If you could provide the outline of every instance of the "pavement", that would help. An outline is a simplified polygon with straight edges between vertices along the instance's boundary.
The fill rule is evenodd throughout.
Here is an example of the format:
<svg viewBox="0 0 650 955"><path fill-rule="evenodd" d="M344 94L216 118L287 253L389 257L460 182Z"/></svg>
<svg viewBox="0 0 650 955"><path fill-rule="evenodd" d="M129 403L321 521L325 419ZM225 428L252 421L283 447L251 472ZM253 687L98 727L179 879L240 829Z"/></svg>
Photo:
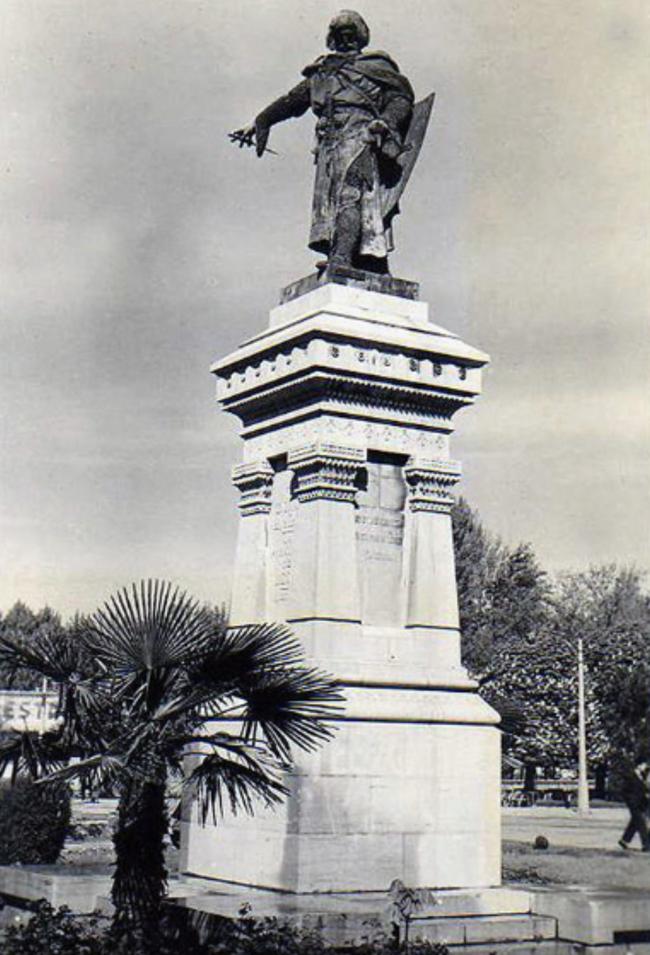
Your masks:
<svg viewBox="0 0 650 955"><path fill-rule="evenodd" d="M621 806L593 808L587 815L580 816L576 810L550 807L507 807L502 810L502 840L531 844L537 835L545 835L554 846L558 846L591 849L618 849L618 843L628 818L627 810ZM633 844L639 849L637 838Z"/></svg>

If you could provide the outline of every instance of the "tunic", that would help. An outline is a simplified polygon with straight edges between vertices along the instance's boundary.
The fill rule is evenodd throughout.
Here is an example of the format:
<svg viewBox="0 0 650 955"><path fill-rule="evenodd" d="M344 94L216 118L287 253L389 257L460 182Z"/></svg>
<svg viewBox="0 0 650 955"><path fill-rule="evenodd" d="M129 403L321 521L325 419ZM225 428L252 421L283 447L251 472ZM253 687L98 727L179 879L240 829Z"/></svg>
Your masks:
<svg viewBox="0 0 650 955"><path fill-rule="evenodd" d="M412 87L387 53L375 52L325 54L303 70L304 80L256 117L259 125L268 126L287 118L301 115L310 107L317 117L314 152L316 168L309 247L318 252L328 253L332 242L337 213L347 205L359 205L361 213L361 234L359 254L382 258L392 249L391 222L399 207L386 208L386 188L394 185L402 171L387 151L399 152L411 118L413 99ZM384 120L390 132L384 136L372 134L368 127L376 119Z"/></svg>

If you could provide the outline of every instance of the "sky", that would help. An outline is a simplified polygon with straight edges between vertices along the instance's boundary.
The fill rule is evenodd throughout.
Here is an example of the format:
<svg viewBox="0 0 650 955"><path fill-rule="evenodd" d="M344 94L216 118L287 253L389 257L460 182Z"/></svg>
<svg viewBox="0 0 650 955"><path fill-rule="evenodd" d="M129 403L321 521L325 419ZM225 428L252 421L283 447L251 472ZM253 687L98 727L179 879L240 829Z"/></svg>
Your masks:
<svg viewBox="0 0 650 955"><path fill-rule="evenodd" d="M170 578L206 602L227 600L237 523L236 496L228 475L242 452L236 424L217 407L209 365L265 326L281 287L313 270L314 256L306 248L313 169L310 156L313 116L274 128L270 144L280 155L259 159L230 145L226 135L298 81L302 67L323 51L327 23L338 6L309 0L4 0L0 10L0 611L21 599L34 608L49 604L63 614L92 610L120 585L151 575ZM392 274L419 281L434 320L492 355L480 403L458 416L452 454L463 462L463 492L489 529L510 544L529 540L544 567L552 571L614 561L650 569L649 212L648 102L650 50L647 10L643 0L365 0L356 5L371 26L371 47L389 50L421 96L437 92L432 124L397 220Z"/></svg>

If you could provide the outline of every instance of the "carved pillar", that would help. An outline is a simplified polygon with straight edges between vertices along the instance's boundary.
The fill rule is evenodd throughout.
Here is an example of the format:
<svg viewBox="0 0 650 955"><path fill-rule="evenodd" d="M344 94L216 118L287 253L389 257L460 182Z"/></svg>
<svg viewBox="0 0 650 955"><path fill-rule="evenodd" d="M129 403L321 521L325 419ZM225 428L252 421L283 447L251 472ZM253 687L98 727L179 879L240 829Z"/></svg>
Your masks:
<svg viewBox="0 0 650 955"><path fill-rule="evenodd" d="M451 489L460 479L460 466L456 462L411 459L403 469L408 488L408 518L409 523L406 578L408 582L406 617L406 626L412 628L438 628L457 631L459 624L452 531L450 510L453 503Z"/></svg>
<svg viewBox="0 0 650 955"><path fill-rule="evenodd" d="M365 453L359 449L320 443L295 450L289 454L288 467L294 474L293 496L299 502L295 535L293 591L289 616L290 620L360 621L360 601L357 568L355 514L356 477L359 469L365 463Z"/></svg>
<svg viewBox="0 0 650 955"><path fill-rule="evenodd" d="M231 624L242 624L264 622L266 615L268 532L268 517L271 507L271 496L274 472L267 460L238 465L233 469L232 480L241 493L239 505L241 516L239 524L230 613Z"/></svg>

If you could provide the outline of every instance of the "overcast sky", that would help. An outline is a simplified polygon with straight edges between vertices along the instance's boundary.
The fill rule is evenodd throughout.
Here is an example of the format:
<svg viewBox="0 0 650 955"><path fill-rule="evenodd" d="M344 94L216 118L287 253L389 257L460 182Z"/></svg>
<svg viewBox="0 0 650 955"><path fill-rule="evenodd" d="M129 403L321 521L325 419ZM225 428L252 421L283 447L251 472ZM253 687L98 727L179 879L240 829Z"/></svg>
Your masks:
<svg viewBox="0 0 650 955"><path fill-rule="evenodd" d="M314 122L311 115L273 130L271 144L281 155L260 160L231 146L225 135L299 80L300 69L322 51L327 22L338 6L311 0L4 0L0 8L2 182L0 332L0 609L21 598L34 607L48 603L65 614L92 608L117 586L143 576L169 576L203 599L219 602L228 595L237 513L228 475L240 452L236 424L217 409L208 365L264 326L281 286L311 271L315 257L305 248L313 171L309 153ZM650 567L650 425L648 65L650 49L646 3L638 0L367 0L356 5L371 25L371 46L391 51L420 96L437 91L433 123L398 219L393 274L420 281L434 320L492 354L481 404L459 417L453 453L464 462L464 492L489 528L511 543L528 540L549 570L612 561Z"/></svg>

